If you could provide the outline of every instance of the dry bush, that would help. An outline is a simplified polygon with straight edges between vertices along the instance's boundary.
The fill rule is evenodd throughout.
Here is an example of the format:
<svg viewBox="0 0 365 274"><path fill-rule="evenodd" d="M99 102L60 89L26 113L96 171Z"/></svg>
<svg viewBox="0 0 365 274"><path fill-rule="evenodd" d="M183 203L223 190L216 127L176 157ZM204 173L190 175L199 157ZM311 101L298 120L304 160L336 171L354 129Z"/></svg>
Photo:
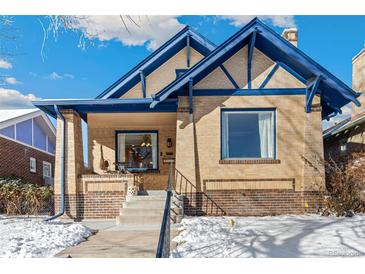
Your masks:
<svg viewBox="0 0 365 274"><path fill-rule="evenodd" d="M15 215L26 214L35 215L37 214L48 205L53 195L53 189L48 186L42 186L29 183L17 178L10 177L8 178L0 178L0 212L10 215Z"/></svg>
<svg viewBox="0 0 365 274"><path fill-rule="evenodd" d="M342 159L341 163L337 163L332 160L326 163L326 187L329 195L326 198L326 207L323 213L326 215L347 216L351 216L355 213L360 213L365 212L365 204L361 197L365 187L365 153L360 154L354 154Z"/></svg>

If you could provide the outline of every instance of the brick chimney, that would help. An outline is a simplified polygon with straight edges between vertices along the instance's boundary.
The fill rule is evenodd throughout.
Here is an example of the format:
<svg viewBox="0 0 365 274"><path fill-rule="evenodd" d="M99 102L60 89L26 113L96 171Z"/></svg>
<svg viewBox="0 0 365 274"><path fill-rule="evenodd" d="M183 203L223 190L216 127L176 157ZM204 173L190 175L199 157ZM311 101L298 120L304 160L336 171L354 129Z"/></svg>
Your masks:
<svg viewBox="0 0 365 274"><path fill-rule="evenodd" d="M282 33L282 37L289 41L292 44L297 47L298 45L298 32L297 28L285 28Z"/></svg>
<svg viewBox="0 0 365 274"><path fill-rule="evenodd" d="M358 107L354 104L352 104L352 118L357 118L354 116L359 116L359 114L364 112L365 115L365 45L364 47L358 54L353 57L352 62L352 88L357 92L362 92L363 94L358 97L358 99L361 103L361 107Z"/></svg>

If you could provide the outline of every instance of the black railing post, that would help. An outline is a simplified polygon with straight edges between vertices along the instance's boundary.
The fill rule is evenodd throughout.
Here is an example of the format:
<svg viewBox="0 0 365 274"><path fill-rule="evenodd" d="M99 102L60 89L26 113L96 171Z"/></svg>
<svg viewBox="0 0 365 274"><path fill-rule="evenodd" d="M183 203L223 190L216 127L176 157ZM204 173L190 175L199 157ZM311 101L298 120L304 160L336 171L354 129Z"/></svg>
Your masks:
<svg viewBox="0 0 365 274"><path fill-rule="evenodd" d="M169 170L168 183L166 200L164 210L162 222L160 232L158 245L156 254L156 258L168 258L170 255L170 218L171 200L172 194L173 196L172 189L172 180L173 164L174 163L170 162Z"/></svg>

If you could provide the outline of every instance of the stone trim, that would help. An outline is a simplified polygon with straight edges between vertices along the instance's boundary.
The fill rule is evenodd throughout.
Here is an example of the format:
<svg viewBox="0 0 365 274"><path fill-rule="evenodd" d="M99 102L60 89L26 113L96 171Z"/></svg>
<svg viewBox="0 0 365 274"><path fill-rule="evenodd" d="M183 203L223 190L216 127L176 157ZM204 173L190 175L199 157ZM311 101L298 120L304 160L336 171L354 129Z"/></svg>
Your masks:
<svg viewBox="0 0 365 274"><path fill-rule="evenodd" d="M209 179L203 180L203 191L224 190L263 190L267 191L290 190L295 190L295 178L258 178L250 179L244 178L246 179ZM207 187L208 183L212 183L211 187Z"/></svg>
<svg viewBox="0 0 365 274"><path fill-rule="evenodd" d="M280 164L281 162L281 160L277 159L242 159L240 160L219 160L219 164Z"/></svg>

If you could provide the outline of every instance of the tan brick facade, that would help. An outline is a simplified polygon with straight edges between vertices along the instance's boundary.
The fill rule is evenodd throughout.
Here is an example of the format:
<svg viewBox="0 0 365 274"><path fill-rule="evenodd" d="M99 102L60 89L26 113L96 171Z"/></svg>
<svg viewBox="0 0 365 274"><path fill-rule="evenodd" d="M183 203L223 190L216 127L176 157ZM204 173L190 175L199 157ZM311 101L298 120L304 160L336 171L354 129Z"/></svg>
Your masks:
<svg viewBox="0 0 365 274"><path fill-rule="evenodd" d="M84 170L82 166L82 150L80 117L74 112L63 112L67 121L66 140L66 180L68 215L74 218L114 217L124 199L125 191L123 187L136 181L131 179L126 182L98 182L96 176L88 181L82 174L88 172L106 179L109 173L115 171L116 151L116 130L158 130L158 142L159 170L152 173L138 174L145 189L165 189L167 181L168 165L163 162L164 158L175 157L177 169L189 183L180 186L178 179L174 182L178 192L188 194L185 198L186 214L216 214L209 211L207 201L219 208L229 215L258 215L314 212L322 203L322 195L325 190L323 166L323 151L321 111L315 107L320 103L318 97L313 100L313 111L308 115L305 111L305 95L286 95L242 96L193 96L193 114L189 113L188 97L179 96L177 113L87 113L89 171ZM226 108L234 109L257 108L274 108L276 115L276 160L221 161L221 111ZM225 68L230 72L241 88L247 89L247 58L247 47L240 50L224 63ZM271 70L275 63L256 49L253 60L252 86L257 89ZM194 85L194 90L201 88L208 89L232 88L232 84L221 69L217 69ZM267 84L267 88L304 88L303 84L285 70L280 68ZM160 88L157 82L166 74L169 82L176 65L186 57L182 52L176 56L174 61L161 66L162 75L151 81L155 77L152 73L147 80L148 94L153 93ZM141 91L136 86L123 97L140 97ZM172 138L173 148L168 148L166 144L168 138ZM60 156L60 148L58 143L56 153ZM59 170L56 170L57 183L59 181ZM59 129L57 139L61 138ZM168 67L168 72L163 72ZM96 208L100 209L99 215Z"/></svg>

